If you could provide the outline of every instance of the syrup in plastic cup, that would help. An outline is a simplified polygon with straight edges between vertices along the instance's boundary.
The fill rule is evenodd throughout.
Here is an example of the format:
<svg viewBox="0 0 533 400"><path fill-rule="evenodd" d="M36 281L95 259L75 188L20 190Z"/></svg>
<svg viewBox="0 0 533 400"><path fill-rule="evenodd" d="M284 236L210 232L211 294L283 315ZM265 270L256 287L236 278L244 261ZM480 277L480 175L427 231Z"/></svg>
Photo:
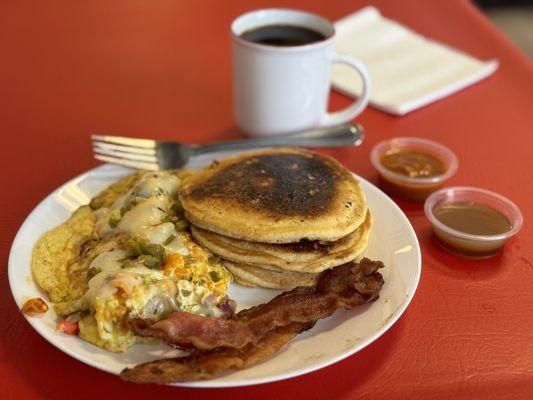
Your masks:
<svg viewBox="0 0 533 400"><path fill-rule="evenodd" d="M395 197L413 201L423 202L429 195L443 186L444 182L456 172L458 167L458 161L454 153L446 147L436 142L430 140L412 137L399 137L380 142L374 146L371 152L371 162L377 170L381 179L381 185L385 191ZM391 150L400 150L402 149L418 151L432 155L442 161L446 167L446 172L442 174L428 177L411 177L394 172L382 165L381 160L384 154Z"/></svg>
<svg viewBox="0 0 533 400"><path fill-rule="evenodd" d="M483 189L471 187L451 187L439 190L427 198L424 207L425 214L431 223L437 240L441 246L453 254L466 258L488 258L497 254L503 247L509 238L516 234L522 226L523 218L519 208L510 200L496 193ZM454 229L438 220L434 213L439 206L454 202L471 202L491 207L505 216L510 221L511 229L501 234L489 235L480 235L467 233Z"/></svg>

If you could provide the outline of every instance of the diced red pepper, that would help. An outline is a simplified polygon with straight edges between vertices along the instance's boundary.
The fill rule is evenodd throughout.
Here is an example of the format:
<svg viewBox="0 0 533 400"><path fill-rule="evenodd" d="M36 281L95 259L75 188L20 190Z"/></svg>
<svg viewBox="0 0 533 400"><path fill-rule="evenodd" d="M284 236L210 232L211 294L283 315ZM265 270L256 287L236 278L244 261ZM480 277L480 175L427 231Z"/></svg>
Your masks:
<svg viewBox="0 0 533 400"><path fill-rule="evenodd" d="M66 320L61 320L56 326L56 331L72 335L77 335L79 331L79 329L78 322L73 322Z"/></svg>

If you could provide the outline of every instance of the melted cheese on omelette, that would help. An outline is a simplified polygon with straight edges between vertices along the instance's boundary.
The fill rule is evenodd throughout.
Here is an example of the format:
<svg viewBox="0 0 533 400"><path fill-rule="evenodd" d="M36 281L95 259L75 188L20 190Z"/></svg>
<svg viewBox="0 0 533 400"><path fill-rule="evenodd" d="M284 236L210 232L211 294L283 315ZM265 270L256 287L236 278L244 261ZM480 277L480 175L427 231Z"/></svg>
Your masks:
<svg viewBox="0 0 533 400"><path fill-rule="evenodd" d="M83 256L88 264L88 287L81 300L81 309L86 310L79 324L81 337L95 344L115 352L122 352L137 340L124 323L127 318L137 317L142 319L157 320L174 311L179 310L205 315L221 316L219 304L227 299L225 294L232 277L219 261L191 239L177 194L181 180L173 173L160 171L142 175L129 191L115 200L112 205L96 210L95 232L98 238Z"/></svg>

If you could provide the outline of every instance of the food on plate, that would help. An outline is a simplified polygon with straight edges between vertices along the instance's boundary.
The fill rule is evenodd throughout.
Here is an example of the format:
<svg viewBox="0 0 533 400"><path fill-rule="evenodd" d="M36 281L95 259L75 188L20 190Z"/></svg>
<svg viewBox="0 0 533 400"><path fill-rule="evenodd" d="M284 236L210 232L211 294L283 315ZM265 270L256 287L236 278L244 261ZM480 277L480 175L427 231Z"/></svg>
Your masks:
<svg viewBox="0 0 533 400"><path fill-rule="evenodd" d="M265 360L274 354L299 334L313 327L315 323L300 323L296 322L273 330L267 333L254 344L250 344L240 349L228 348L206 352L195 352L185 357L164 359L159 360L139 365L131 369L125 369L120 376L125 380L140 383L153 383L160 384L190 381L215 378L224 371L231 369L243 369L252 366Z"/></svg>
<svg viewBox="0 0 533 400"><path fill-rule="evenodd" d="M71 335L77 335L79 332L79 324L75 322L67 320L62 320L57 323L56 327L56 331L59 332Z"/></svg>
<svg viewBox="0 0 533 400"><path fill-rule="evenodd" d="M357 181L352 174L334 159L304 150L284 148L245 153L214 164L187 180L179 191L186 217L191 223L191 233L196 241L224 260L226 266L233 274L236 281L247 286L280 289L288 289L299 286L314 286L321 272L361 257L367 245L371 227L371 215Z"/></svg>
<svg viewBox="0 0 533 400"><path fill-rule="evenodd" d="M83 244L91 240L96 220L95 212L89 206L82 206L73 213L67 221L42 236L34 246L32 260L32 271L38 284L47 294L52 303L59 304L74 298L79 298L82 287L72 267L78 257Z"/></svg>
<svg viewBox="0 0 533 400"><path fill-rule="evenodd" d="M321 275L315 288L299 287L279 295L268 302L242 311L227 319L197 316L182 312L177 312L158 322L151 324L136 320L131 321L137 334L141 336L162 338L172 346L192 350L191 354L185 357L157 360L126 369L120 374L123 379L145 383L165 383L201 379L210 379L230 368L244 368L263 360L278 350L299 333L312 327L320 319L328 317L339 308L349 309L375 301L383 284L383 279L378 269L383 267L383 263L365 258L358 263L351 262L329 270Z"/></svg>
<svg viewBox="0 0 533 400"><path fill-rule="evenodd" d="M242 285L252 287L261 287L273 289L288 289L300 286L315 286L321 273L311 273L279 270L275 270L249 265L238 264L225 260L224 264L233 275L236 282Z"/></svg>
<svg viewBox="0 0 533 400"><path fill-rule="evenodd" d="M424 139L407 137L405 138L395 138L378 143L371 152L371 160L374 166L379 172L381 183L385 191L397 197L413 201L423 201L433 192L443 186L444 182L456 172L458 163L456 156L446 147L436 142Z"/></svg>
<svg viewBox="0 0 533 400"><path fill-rule="evenodd" d="M122 379L138 382L165 383L212 378L231 368L242 369L268 358L301 332L313 327L318 320L330 316L339 308L350 309L376 300L384 281L378 269L383 267L382 262L361 258L368 244L372 225L372 216L358 182L350 172L332 158L299 149L282 148L246 153L217 162L197 173L173 170L152 172L138 171L113 184L76 211L61 225L43 235L33 248L32 269L37 283L47 294L58 317L56 332L73 335L113 352L123 352L136 342L162 341L189 354L182 357L152 361L121 372ZM245 286L287 290L265 303L234 313L236 305L226 294L232 279ZM28 313L37 308L27 306Z"/></svg>
<svg viewBox="0 0 533 400"><path fill-rule="evenodd" d="M154 322L175 311L184 311L214 317L233 313L234 303L227 298L226 293L232 275L221 263L219 259L197 244L191 238L178 196L178 190L186 173L178 171L161 171L156 172L137 172L115 183L92 200L90 205L79 207L65 223L43 235L35 245L32 260L32 269L38 285L48 294L56 312L62 319L58 325L58 330L67 333L75 333L79 328L79 337L114 352L123 352L137 340L124 321L129 318L138 317Z"/></svg>
<svg viewBox="0 0 533 400"><path fill-rule="evenodd" d="M46 313L49 309L48 305L42 298L36 297L35 298L31 298L25 301L22 307L21 306L21 311L25 314L32 317L37 315Z"/></svg>
<svg viewBox="0 0 533 400"><path fill-rule="evenodd" d="M230 238L192 226L191 233L196 241L224 259L237 263L253 265L261 265L274 271L285 270L299 272L317 273L355 259L361 255L367 247L371 226L371 214L368 210L364 222L355 231L335 242L315 241L302 240L296 243L278 244L251 242Z"/></svg>
<svg viewBox="0 0 533 400"><path fill-rule="evenodd" d="M246 153L214 163L209 167L187 179L180 190L180 198L187 218L193 225L221 235L253 242L272 243L294 243L303 239L308 240L335 241L351 233L364 222L367 208L365 197L353 175L333 158L298 149L283 148Z"/></svg>
<svg viewBox="0 0 533 400"><path fill-rule="evenodd" d="M150 324L136 320L130 320L137 334L144 337L158 336L174 346L189 345L188 339L192 336L203 345L194 344L197 349L208 350L218 347L242 347L275 327L286 325L292 322L306 322L315 321L330 315L340 306L346 307L363 303L363 298L376 299L383 282L381 274L377 270L383 267L383 263L365 258L358 263L351 262L330 270L322 274L314 288L298 287L282 293L266 303L243 310L226 320L194 315L183 312L175 312L163 320ZM204 335L210 339L212 332L216 332L219 343L203 340ZM190 334L191 325L200 328L195 336ZM236 338L236 343L230 345L230 342ZM243 342L242 338L249 338L248 342Z"/></svg>
<svg viewBox="0 0 533 400"><path fill-rule="evenodd" d="M335 252L336 242L302 241L298 243L280 245L254 242L247 242L225 237L191 226L192 235L198 242L217 255L223 257L225 266L231 271L236 282L246 286L276 289L290 289L297 286L314 286L321 272L325 270L361 257L367 247L371 224L370 211L367 211L367 216L364 223L351 234L341 240L349 246L344 249L344 243L341 251ZM306 261L300 261L290 262L286 259L298 259Z"/></svg>

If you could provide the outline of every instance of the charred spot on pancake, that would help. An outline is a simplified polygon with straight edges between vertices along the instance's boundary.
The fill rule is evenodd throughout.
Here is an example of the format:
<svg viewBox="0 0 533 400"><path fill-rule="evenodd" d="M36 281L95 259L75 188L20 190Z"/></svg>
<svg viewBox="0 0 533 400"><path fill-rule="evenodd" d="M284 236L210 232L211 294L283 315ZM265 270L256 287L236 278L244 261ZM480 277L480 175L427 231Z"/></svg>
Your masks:
<svg viewBox="0 0 533 400"><path fill-rule="evenodd" d="M273 153L253 156L238 163L230 164L217 172L205 182L193 188L190 195L193 200L201 200L207 198L218 198L235 200L241 204L268 213L274 217L279 216L317 216L327 212L335 198L337 181L343 179L342 173L326 158L311 153L307 154L296 153Z"/></svg>
<svg viewBox="0 0 533 400"><path fill-rule="evenodd" d="M292 243L278 244L279 248L284 248L290 251L301 252L314 252L327 254L328 250L331 245L330 241L322 243L319 241L314 241L303 239L298 242Z"/></svg>

